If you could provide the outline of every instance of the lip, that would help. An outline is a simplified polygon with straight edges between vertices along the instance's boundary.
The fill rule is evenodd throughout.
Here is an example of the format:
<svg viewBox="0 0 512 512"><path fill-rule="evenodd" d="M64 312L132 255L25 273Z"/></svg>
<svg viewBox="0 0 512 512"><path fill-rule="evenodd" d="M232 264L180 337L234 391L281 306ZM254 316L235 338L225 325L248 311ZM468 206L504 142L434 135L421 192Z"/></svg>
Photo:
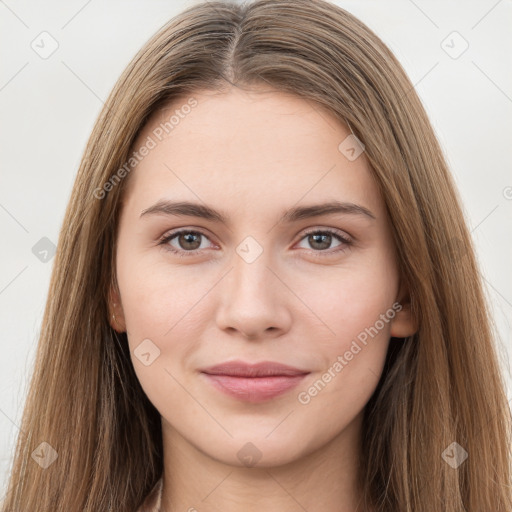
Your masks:
<svg viewBox="0 0 512 512"><path fill-rule="evenodd" d="M308 370L304 370L280 363L269 361L265 361L251 364L238 360L234 360L221 363L201 370L204 373L212 375L224 375L240 377L258 377L281 376L295 376L310 373Z"/></svg>
<svg viewBox="0 0 512 512"><path fill-rule="evenodd" d="M253 403L263 402L285 393L297 385L311 372L275 362L268 361L252 364L239 361L229 361L201 370L201 372L216 389L237 399Z"/></svg>

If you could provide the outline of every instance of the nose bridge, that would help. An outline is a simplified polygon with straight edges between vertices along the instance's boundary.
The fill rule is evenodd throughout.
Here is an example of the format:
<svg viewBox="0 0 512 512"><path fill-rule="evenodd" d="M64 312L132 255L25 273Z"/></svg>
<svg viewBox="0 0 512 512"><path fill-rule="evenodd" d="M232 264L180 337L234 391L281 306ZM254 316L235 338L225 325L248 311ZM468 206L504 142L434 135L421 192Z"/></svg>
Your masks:
<svg viewBox="0 0 512 512"><path fill-rule="evenodd" d="M275 277L268 267L271 265L271 251L263 248L263 244L259 242L253 237L249 236L244 239L236 248L236 253L233 258L233 269L231 273L231 292L235 294L240 299L244 297L253 300L263 299L267 300L274 294L275 290L273 290Z"/></svg>
<svg viewBox="0 0 512 512"><path fill-rule="evenodd" d="M222 288L222 298L217 318L218 326L223 329L234 329L249 337L262 337L265 331L286 330L290 321L289 314L286 310L283 286L270 269L272 265L270 251L263 250L263 246L254 239L248 237L237 246L232 262L232 268L226 278Z"/></svg>

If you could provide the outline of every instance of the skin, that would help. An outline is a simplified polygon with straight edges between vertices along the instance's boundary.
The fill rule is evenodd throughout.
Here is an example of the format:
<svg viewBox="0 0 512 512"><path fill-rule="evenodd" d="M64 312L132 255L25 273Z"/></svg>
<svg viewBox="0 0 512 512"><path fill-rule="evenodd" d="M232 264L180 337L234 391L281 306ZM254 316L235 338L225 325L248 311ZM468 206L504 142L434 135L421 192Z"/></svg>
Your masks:
<svg viewBox="0 0 512 512"><path fill-rule="evenodd" d="M351 130L317 105L285 93L253 87L250 92L233 87L224 92L200 91L192 95L199 103L130 173L118 231L117 274L119 289L111 289L115 330L127 332L135 371L147 396L161 414L164 446L164 483L162 503L164 511L307 511L354 512L361 497L357 476L363 410L375 389L383 369L390 336L405 337L415 332L405 290L401 289L389 219L364 153L351 162L337 148ZM252 404L218 392L199 372L207 366L234 359L250 362L269 360L291 365L311 372L297 388L263 403ZM403 306L321 391L305 405L298 400L298 393L306 391L349 349L354 339L397 302ZM228 225L197 217L140 214L161 199L196 201L222 211L228 219ZM346 201L366 207L376 218L344 213L330 214L279 225L278 221L285 209L331 201ZM133 147L139 148L156 127L187 102L188 96L153 114ZM201 231L205 235L186 240L177 236L166 245L193 256L179 257L158 244L163 236L178 228ZM324 243L304 234L309 229L335 229L352 240L350 246L333 237ZM235 249L250 235L264 251L250 264ZM133 353L146 338L161 352L147 367ZM253 467L239 459L239 450L259 458Z"/></svg>

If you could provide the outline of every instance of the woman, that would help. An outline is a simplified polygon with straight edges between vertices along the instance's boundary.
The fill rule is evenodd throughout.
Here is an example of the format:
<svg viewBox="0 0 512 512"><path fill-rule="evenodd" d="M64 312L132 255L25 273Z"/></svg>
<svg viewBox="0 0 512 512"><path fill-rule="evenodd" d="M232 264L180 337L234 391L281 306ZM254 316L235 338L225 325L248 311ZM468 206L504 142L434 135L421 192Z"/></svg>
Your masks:
<svg viewBox="0 0 512 512"><path fill-rule="evenodd" d="M510 414L472 245L451 176L421 102L396 58L374 33L344 10L321 0L260 0L243 6L211 1L190 8L164 26L129 64L107 101L86 148L61 231L32 382L3 511L206 510L440 511L511 511L510 468Z"/></svg>

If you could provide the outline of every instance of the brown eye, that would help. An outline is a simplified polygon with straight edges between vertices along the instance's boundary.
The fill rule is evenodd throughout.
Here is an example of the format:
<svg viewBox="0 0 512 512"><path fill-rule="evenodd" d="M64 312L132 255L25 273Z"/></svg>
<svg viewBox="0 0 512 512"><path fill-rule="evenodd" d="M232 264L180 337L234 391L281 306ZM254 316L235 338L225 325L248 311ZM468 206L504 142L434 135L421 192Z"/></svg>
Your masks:
<svg viewBox="0 0 512 512"><path fill-rule="evenodd" d="M347 236L337 231L327 229L321 230L311 231L305 234L300 241L306 240L313 254L320 256L331 256L343 252L353 243ZM201 232L190 230L180 230L163 237L159 244L169 251L180 257L193 256L201 252L205 247L201 247L202 239L209 240L207 236ZM331 247L333 241L339 241L334 250L328 251Z"/></svg>
<svg viewBox="0 0 512 512"><path fill-rule="evenodd" d="M351 245L352 241L341 233L329 230L318 230L314 231L310 231L303 236L302 240L306 240L309 246L317 253L325 252L329 255L341 252ZM340 242L335 246L336 250L327 252L334 240Z"/></svg>
<svg viewBox="0 0 512 512"><path fill-rule="evenodd" d="M332 235L328 234L313 234L308 236L308 241L312 246L314 248L322 250L328 249L332 242Z"/></svg>
<svg viewBox="0 0 512 512"><path fill-rule="evenodd" d="M201 247L202 238L207 240L208 238L201 232L189 230L182 230L170 234L166 236L160 241L159 245L162 245L167 250L180 256L193 256L198 251L205 247ZM176 243L171 243L175 239L176 239Z"/></svg>
<svg viewBox="0 0 512 512"><path fill-rule="evenodd" d="M181 233L177 235L178 244L179 244L181 248L189 250L195 250L199 248L201 244L200 236L203 236L199 233L191 232L184 232L186 233Z"/></svg>

